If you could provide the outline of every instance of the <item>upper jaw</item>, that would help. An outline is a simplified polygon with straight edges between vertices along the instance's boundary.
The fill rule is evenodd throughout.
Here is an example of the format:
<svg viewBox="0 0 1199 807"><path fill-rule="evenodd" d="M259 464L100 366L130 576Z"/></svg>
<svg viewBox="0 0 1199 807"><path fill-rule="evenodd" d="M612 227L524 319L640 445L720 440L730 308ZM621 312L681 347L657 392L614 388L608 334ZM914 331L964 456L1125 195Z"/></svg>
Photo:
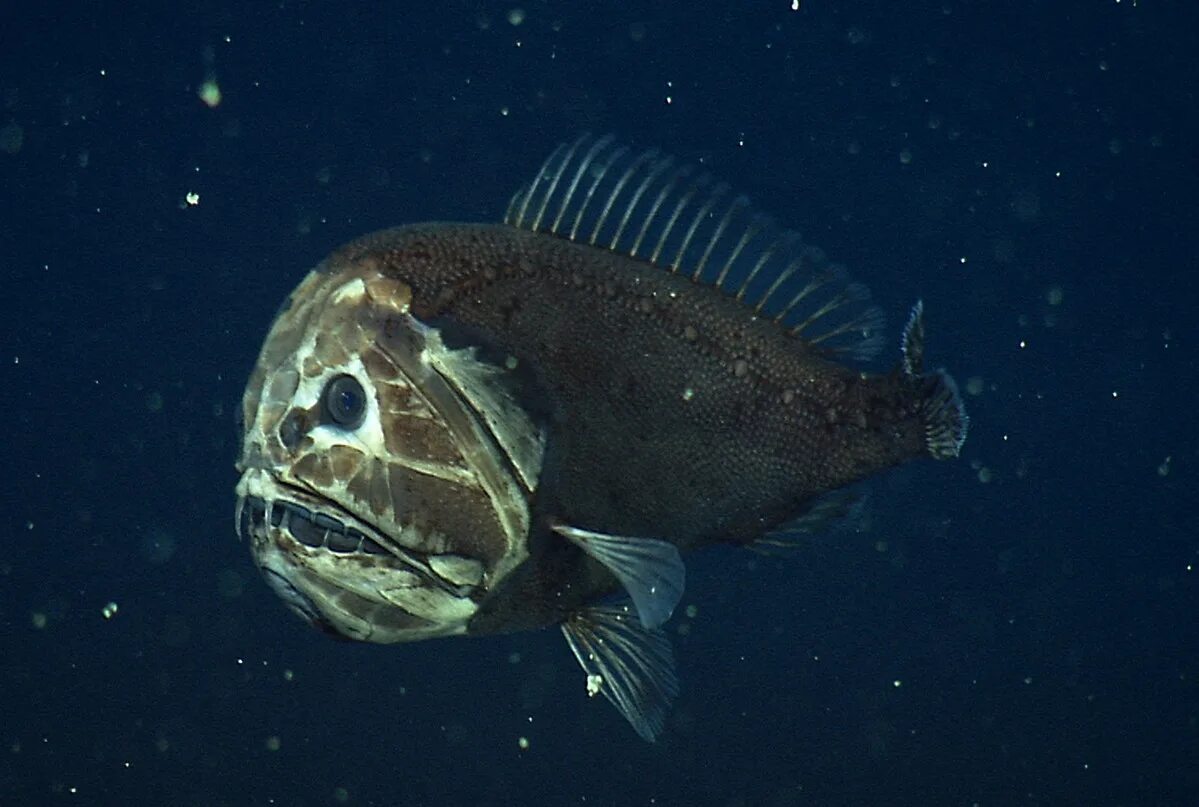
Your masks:
<svg viewBox="0 0 1199 807"><path fill-rule="evenodd" d="M254 541L267 539L271 527L278 528L299 543L312 548L322 548L338 554L362 553L382 557L403 558L387 548L389 543L377 528L360 520L328 500L297 488L279 482L264 469L252 468L244 473L236 487L237 501L235 516L235 530L239 537Z"/></svg>
<svg viewBox="0 0 1199 807"><path fill-rule="evenodd" d="M280 553L295 555L297 564L307 567L323 555L327 562L353 562L356 568L371 567L377 572L405 576L450 597L478 597L486 588L482 566L474 569L477 579L447 573L447 569L471 562L456 555L408 547L323 496L281 481L267 470L251 469L243 474L236 488L235 529L239 538L245 538L260 567L267 556Z"/></svg>

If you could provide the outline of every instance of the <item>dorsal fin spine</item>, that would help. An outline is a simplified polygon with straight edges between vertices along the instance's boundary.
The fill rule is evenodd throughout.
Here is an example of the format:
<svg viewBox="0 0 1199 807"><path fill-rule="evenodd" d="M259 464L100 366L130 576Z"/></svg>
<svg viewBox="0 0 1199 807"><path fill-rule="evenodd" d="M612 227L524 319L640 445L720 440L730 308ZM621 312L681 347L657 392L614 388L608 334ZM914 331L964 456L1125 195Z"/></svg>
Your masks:
<svg viewBox="0 0 1199 807"><path fill-rule="evenodd" d="M652 222L656 220L659 209L664 201L675 188L679 180L689 175L693 167L689 165L684 165L675 169L671 177L664 185L662 189L658 194L644 221L631 250L630 254L636 256Z"/></svg>
<svg viewBox="0 0 1199 807"><path fill-rule="evenodd" d="M839 293L822 305L806 318L791 328L789 332L793 335L799 335L804 329L808 327L817 320L821 318L831 311L841 306L846 300L844 293ZM822 280L814 289L826 284L827 280Z"/></svg>
<svg viewBox="0 0 1199 807"><path fill-rule="evenodd" d="M577 214L569 236L570 240L575 240L586 211L597 189L613 164L624 156L628 152L629 148L623 146L614 150L602 169L597 172Z"/></svg>
<svg viewBox="0 0 1199 807"><path fill-rule="evenodd" d="M755 307L755 314L760 314L764 306L782 284L786 280L803 264L804 259L803 254L789 262L785 268L761 297Z"/></svg>
<svg viewBox="0 0 1199 807"><path fill-rule="evenodd" d="M728 185L724 183L718 183L709 195L707 200L695 214L677 251L676 256L672 264L672 272L676 273L683 263L683 259L699 225L708 215L715 204L728 190Z"/></svg>
<svg viewBox="0 0 1199 807"><path fill-rule="evenodd" d="M525 189L522 187L509 200L504 219L506 222L510 222L516 225L516 220L513 215L513 213L517 200L521 198L525 193Z"/></svg>
<svg viewBox="0 0 1199 807"><path fill-rule="evenodd" d="M549 228L556 231L560 224L565 210L577 187L581 174L586 170L591 154L590 149L585 157L581 160L564 194L563 199L558 205L555 217ZM558 169L555 181L559 181L564 175L573 153L578 147L577 142ZM548 204L549 200L548 196L545 204Z"/></svg>
<svg viewBox="0 0 1199 807"><path fill-rule="evenodd" d="M616 249L627 226L633 212L650 184L664 171L669 168L674 159L669 156L652 165L645 178L637 188L625 210L611 244L611 249Z"/></svg>
<svg viewBox="0 0 1199 807"><path fill-rule="evenodd" d="M781 330L829 352L869 359L881 343L881 316L862 287L849 282L840 266L831 265L820 250L806 244L797 233L778 228L770 218L756 213L746 200L694 164L681 163L655 149L641 152L622 147L610 134L596 138L587 134L557 147L542 164L538 175L510 199L504 223L533 232L545 233L626 256L688 278L693 283L712 286L746 306L753 314L776 322Z"/></svg>
<svg viewBox="0 0 1199 807"><path fill-rule="evenodd" d="M763 267L770 259L780 244L790 243L798 239L798 235L790 231L786 231L777 237L761 255L737 291L736 298L739 301L743 300L746 291Z"/></svg>
<svg viewBox="0 0 1199 807"><path fill-rule="evenodd" d="M713 234L708 240L708 244L700 259L691 279L697 283L701 280L704 268L714 249L722 237L737 209L748 205L748 201L744 196L738 195L733 199Z"/></svg>
<svg viewBox="0 0 1199 807"><path fill-rule="evenodd" d="M809 339L812 344L819 344L830 339L842 334L851 333L858 330L867 331L871 326L871 320L864 316L857 316L852 319L842 324L831 330Z"/></svg>
<svg viewBox="0 0 1199 807"><path fill-rule="evenodd" d="M613 205L622 193L625 186L642 164L655 158L658 153L657 149L651 149L638 156L623 174L611 194L599 219L591 235L589 243L594 246L611 212ZM614 248L614 245L609 247Z"/></svg>
<svg viewBox="0 0 1199 807"><path fill-rule="evenodd" d="M857 333L859 338L853 355L867 355L881 341L877 332L881 327L879 315L875 309L867 308L840 324L817 335L805 338L809 343L818 345L844 334ZM869 299L869 291L862 284L850 283L821 309L795 327L806 328L818 319L846 305ZM834 279L829 277L826 283Z"/></svg>
<svg viewBox="0 0 1199 807"><path fill-rule="evenodd" d="M716 279L715 285L723 290L728 273L748 243L763 229L764 221L761 217L754 217L743 232L741 237L727 259Z"/></svg>
<svg viewBox="0 0 1199 807"><path fill-rule="evenodd" d="M682 212L700 188L706 186L712 179L707 173L701 175L679 199L662 233L650 259L650 263L658 263L661 252L673 228ZM670 272L675 273L677 267L669 266Z"/></svg>
<svg viewBox="0 0 1199 807"><path fill-rule="evenodd" d="M560 144L546 159L534 179L524 191L520 209L514 222L517 227L525 227L526 218L530 204L538 185L542 180L550 166L567 147L566 144Z"/></svg>
<svg viewBox="0 0 1199 807"><path fill-rule="evenodd" d="M546 212L558 187L562 180L564 170L570 163L583 141L579 139L572 144L563 156L543 199L537 216L532 226L535 231L540 229Z"/></svg>
<svg viewBox="0 0 1199 807"><path fill-rule="evenodd" d="M589 169L596 155L611 142L613 136L609 135L597 140L591 147L583 158L574 174L569 188L559 206L558 213L552 226L553 231L559 231L559 227L564 216L570 207L571 201L582 178Z"/></svg>
<svg viewBox="0 0 1199 807"><path fill-rule="evenodd" d="M801 301L824 285L823 276L816 276L809 280L790 300L781 310L776 313L774 321L781 322L794 307Z"/></svg>

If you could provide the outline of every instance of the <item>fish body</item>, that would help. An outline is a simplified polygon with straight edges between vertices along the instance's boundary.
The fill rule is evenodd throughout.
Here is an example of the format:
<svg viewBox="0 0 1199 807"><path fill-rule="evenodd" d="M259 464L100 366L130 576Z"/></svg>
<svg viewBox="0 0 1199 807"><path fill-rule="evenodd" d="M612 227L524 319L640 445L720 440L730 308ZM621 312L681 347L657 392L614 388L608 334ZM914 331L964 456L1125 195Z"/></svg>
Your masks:
<svg viewBox="0 0 1199 807"><path fill-rule="evenodd" d="M647 740L657 735L677 686L662 626L686 585L681 553L715 543L752 544L795 523L820 521L830 493L911 458L956 456L965 437L967 419L950 377L923 371L923 312L918 303L903 333L901 359L892 372L869 374L850 362L870 356L879 345L880 318L864 290L794 234L779 229L718 183L653 151L634 155L607 139L584 138L556 150L530 184L516 193L503 224L427 223L367 234L335 251L300 284L272 326L246 390L237 524L269 582L293 609L333 635L381 643L560 626L588 676L589 692L603 692Z"/></svg>

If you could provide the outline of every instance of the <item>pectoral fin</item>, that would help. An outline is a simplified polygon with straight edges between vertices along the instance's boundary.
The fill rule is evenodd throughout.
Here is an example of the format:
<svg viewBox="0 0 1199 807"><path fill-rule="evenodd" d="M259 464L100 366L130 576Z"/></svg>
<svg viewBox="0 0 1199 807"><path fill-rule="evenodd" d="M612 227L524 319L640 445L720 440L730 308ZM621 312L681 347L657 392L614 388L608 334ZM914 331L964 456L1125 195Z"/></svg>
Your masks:
<svg viewBox="0 0 1199 807"><path fill-rule="evenodd" d="M605 566L621 583L633 601L642 626L647 629L657 628L668 620L681 598L685 587L685 569L677 548L668 542L655 539L608 535L563 525L555 525L553 530L575 544L591 557Z"/></svg>
<svg viewBox="0 0 1199 807"><path fill-rule="evenodd" d="M591 607L572 615L561 627L571 649L587 675L588 695L602 693L629 722L643 739L652 743L662 730L671 703L679 692L670 642L662 630L645 628L627 605Z"/></svg>

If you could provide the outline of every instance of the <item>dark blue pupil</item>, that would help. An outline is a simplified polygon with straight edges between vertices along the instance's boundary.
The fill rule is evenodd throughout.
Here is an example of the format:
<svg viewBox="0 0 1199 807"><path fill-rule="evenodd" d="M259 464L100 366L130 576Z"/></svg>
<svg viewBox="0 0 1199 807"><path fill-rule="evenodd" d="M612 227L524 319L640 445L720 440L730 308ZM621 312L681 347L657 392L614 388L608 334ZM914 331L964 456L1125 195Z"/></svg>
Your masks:
<svg viewBox="0 0 1199 807"><path fill-rule="evenodd" d="M365 411L365 398L363 390L358 381L351 376L343 375L332 380L326 389L326 407L330 418L334 423L347 428L355 428L361 424Z"/></svg>

